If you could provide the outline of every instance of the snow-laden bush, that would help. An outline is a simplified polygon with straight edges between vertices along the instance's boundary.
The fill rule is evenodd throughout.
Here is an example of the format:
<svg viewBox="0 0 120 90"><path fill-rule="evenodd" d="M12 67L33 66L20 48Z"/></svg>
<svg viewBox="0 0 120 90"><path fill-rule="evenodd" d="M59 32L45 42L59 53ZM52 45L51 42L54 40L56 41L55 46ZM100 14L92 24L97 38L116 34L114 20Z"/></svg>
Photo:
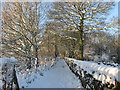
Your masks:
<svg viewBox="0 0 120 90"><path fill-rule="evenodd" d="M5 81L7 84L12 82L14 77L13 74L14 70L14 66L18 61L16 58L12 57L11 58L7 57L2 57L4 58L0 58L0 70L1 74L0 75L0 81L1 79L0 83L1 82L3 81L1 80L5 80ZM0 85L0 87L2 87L2 83Z"/></svg>
<svg viewBox="0 0 120 90"><path fill-rule="evenodd" d="M109 59L110 59L108 54L103 53L101 57L101 60L104 61L109 61Z"/></svg>

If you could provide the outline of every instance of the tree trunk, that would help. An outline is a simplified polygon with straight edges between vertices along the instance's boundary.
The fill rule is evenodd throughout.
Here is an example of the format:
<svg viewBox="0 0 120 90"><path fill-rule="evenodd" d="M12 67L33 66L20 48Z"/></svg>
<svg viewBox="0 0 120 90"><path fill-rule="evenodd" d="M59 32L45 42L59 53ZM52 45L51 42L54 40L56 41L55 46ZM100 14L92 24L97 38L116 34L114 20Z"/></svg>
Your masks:
<svg viewBox="0 0 120 90"><path fill-rule="evenodd" d="M55 46L55 59L58 55L58 49L56 43Z"/></svg>
<svg viewBox="0 0 120 90"><path fill-rule="evenodd" d="M6 84L7 86L6 79L7 77L4 75L7 74L7 68L6 63L2 68L2 89L5 90L6 90Z"/></svg>
<svg viewBox="0 0 120 90"><path fill-rule="evenodd" d="M6 90L6 82L3 77L2 82L2 89L5 90Z"/></svg>
<svg viewBox="0 0 120 90"><path fill-rule="evenodd" d="M31 66L32 62L31 64L32 58L30 56L29 59L27 62L27 69L31 69L32 65Z"/></svg>
<svg viewBox="0 0 120 90"><path fill-rule="evenodd" d="M55 34L55 58L58 57L58 53L59 55L58 51L57 42L57 36Z"/></svg>
<svg viewBox="0 0 120 90"><path fill-rule="evenodd" d="M14 66L13 72L14 80L13 78L14 86L15 90L20 90L19 87L18 81L17 78L15 68L15 64Z"/></svg>
<svg viewBox="0 0 120 90"><path fill-rule="evenodd" d="M83 21L81 20L79 33L80 33L79 48L80 53L79 58L81 60L83 60L83 52L84 48L83 50L84 45L83 42L84 44L83 40L84 36L83 38Z"/></svg>
<svg viewBox="0 0 120 90"><path fill-rule="evenodd" d="M69 52L69 58L74 58L74 52L75 51L71 50Z"/></svg>
<svg viewBox="0 0 120 90"><path fill-rule="evenodd" d="M48 55L49 57L50 55L50 43L49 34L48 36L47 39L48 37L47 43Z"/></svg>
<svg viewBox="0 0 120 90"><path fill-rule="evenodd" d="M74 53L75 47L75 41L71 42L73 43L72 46L72 52L71 50L72 54L72 58L75 58L75 51Z"/></svg>
<svg viewBox="0 0 120 90"><path fill-rule="evenodd" d="M83 60L83 49L84 51L83 46L83 41L81 36L79 43L80 47L79 49L80 51L80 57L79 55L80 60Z"/></svg>
<svg viewBox="0 0 120 90"><path fill-rule="evenodd" d="M37 68L39 63L38 60L39 62L38 53L38 47L37 46L33 47L35 48L35 64Z"/></svg>

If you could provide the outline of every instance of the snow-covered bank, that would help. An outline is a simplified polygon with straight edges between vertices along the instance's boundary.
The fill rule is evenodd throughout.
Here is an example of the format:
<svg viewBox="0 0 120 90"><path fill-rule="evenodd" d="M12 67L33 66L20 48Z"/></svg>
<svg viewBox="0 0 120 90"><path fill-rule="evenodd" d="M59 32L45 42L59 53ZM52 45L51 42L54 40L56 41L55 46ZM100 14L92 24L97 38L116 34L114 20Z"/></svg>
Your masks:
<svg viewBox="0 0 120 90"><path fill-rule="evenodd" d="M78 88L76 87L82 88L80 80L73 74L67 65L64 60L59 60L53 67L48 70L43 72L43 75L40 75L40 73L33 73L29 76L26 78L25 79L24 75L18 75L18 79L20 87L29 88ZM31 82L28 82L29 81Z"/></svg>
<svg viewBox="0 0 120 90"><path fill-rule="evenodd" d="M71 62L77 65L77 70L82 69L85 71L88 71L86 72L90 74L97 80L102 81L103 84L104 82L104 84L108 82L111 84L114 84L115 86L115 81L116 79L119 83L120 81L120 68L119 67L115 67L101 64L100 65L97 63L89 61L83 61L70 58L64 58L67 60L70 62Z"/></svg>
<svg viewBox="0 0 120 90"><path fill-rule="evenodd" d="M8 58L10 57L2 57L4 58L0 58L0 89L2 86L2 79L6 80L6 83L8 83L12 81L13 77L13 72L14 66L18 61L16 58L12 57Z"/></svg>
<svg viewBox="0 0 120 90"><path fill-rule="evenodd" d="M15 63L19 61L14 57L9 57L11 58L7 57L2 57L4 58L0 58L0 64L11 63Z"/></svg>

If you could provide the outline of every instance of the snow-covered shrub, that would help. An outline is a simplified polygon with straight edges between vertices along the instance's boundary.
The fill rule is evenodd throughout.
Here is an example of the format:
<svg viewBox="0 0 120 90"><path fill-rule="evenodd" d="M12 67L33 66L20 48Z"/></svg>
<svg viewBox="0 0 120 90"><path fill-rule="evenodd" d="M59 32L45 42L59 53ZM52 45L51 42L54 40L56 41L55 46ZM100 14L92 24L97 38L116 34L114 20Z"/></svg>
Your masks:
<svg viewBox="0 0 120 90"><path fill-rule="evenodd" d="M95 55L94 57L94 61L100 61L100 55Z"/></svg>
<svg viewBox="0 0 120 90"><path fill-rule="evenodd" d="M101 60L104 61L109 61L109 59L110 59L108 54L103 53L101 57Z"/></svg>
<svg viewBox="0 0 120 90"><path fill-rule="evenodd" d="M12 79L16 78L14 73L15 73L14 69L15 71L15 66L14 68L15 65L18 61L16 58L12 57L11 58L7 57L2 57L4 58L0 58L0 67L1 65L0 69L1 73L0 75L0 79L1 79L3 83L4 80L6 84L3 84L2 88L4 85L4 88L3 89L11 85L10 84L11 82L12 84L14 80ZM5 85L8 84L8 86Z"/></svg>

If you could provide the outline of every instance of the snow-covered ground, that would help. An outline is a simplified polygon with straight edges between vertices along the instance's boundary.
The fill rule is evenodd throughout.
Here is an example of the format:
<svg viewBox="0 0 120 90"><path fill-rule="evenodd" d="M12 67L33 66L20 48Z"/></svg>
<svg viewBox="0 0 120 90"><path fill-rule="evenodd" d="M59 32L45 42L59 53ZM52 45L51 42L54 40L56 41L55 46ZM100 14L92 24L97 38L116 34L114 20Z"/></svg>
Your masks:
<svg viewBox="0 0 120 90"><path fill-rule="evenodd" d="M6 76L6 80L7 82L11 81L13 76L12 76L14 64L18 62L18 60L16 58L12 57L11 58L7 57L2 57L4 58L0 58L0 89L2 86L2 77L5 78ZM2 76L2 68L4 72L5 69L6 71L6 67L8 67L10 69L5 72L4 73Z"/></svg>
<svg viewBox="0 0 120 90"><path fill-rule="evenodd" d="M60 59L61 60L57 60L59 61L52 67L50 69L43 72L43 76L41 73L33 73L31 74L26 77L24 76L26 75L20 75L19 73L18 78L18 79L20 87L29 88L82 88L80 80L73 74L67 65L64 60Z"/></svg>
<svg viewBox="0 0 120 90"><path fill-rule="evenodd" d="M0 90L2 87L2 80L0 80Z"/></svg>
<svg viewBox="0 0 120 90"><path fill-rule="evenodd" d="M31 70L27 70L17 71L18 83L19 83L20 88L83 88L81 84L81 82L71 71L64 60L59 58L58 61L55 61L56 64L51 64L47 66L45 65L39 67L34 69L33 67ZM78 65L77 66L76 68L79 70L80 68L82 69L93 76L96 79L102 81L102 83L106 83L109 82L113 84L115 84L115 80L118 80L116 81L120 82L120 69L118 65L116 65L112 66L103 64L99 62L99 63L91 61L83 61L70 58L64 58L67 59L72 62ZM7 58L2 58L0 61L1 65L5 65L3 64L6 63L10 62ZM14 58L11 58L11 62L12 63L16 62L18 61ZM2 84L1 79L0 81L0 87ZM3 60L7 60L3 62ZM15 69L17 70L17 68Z"/></svg>

